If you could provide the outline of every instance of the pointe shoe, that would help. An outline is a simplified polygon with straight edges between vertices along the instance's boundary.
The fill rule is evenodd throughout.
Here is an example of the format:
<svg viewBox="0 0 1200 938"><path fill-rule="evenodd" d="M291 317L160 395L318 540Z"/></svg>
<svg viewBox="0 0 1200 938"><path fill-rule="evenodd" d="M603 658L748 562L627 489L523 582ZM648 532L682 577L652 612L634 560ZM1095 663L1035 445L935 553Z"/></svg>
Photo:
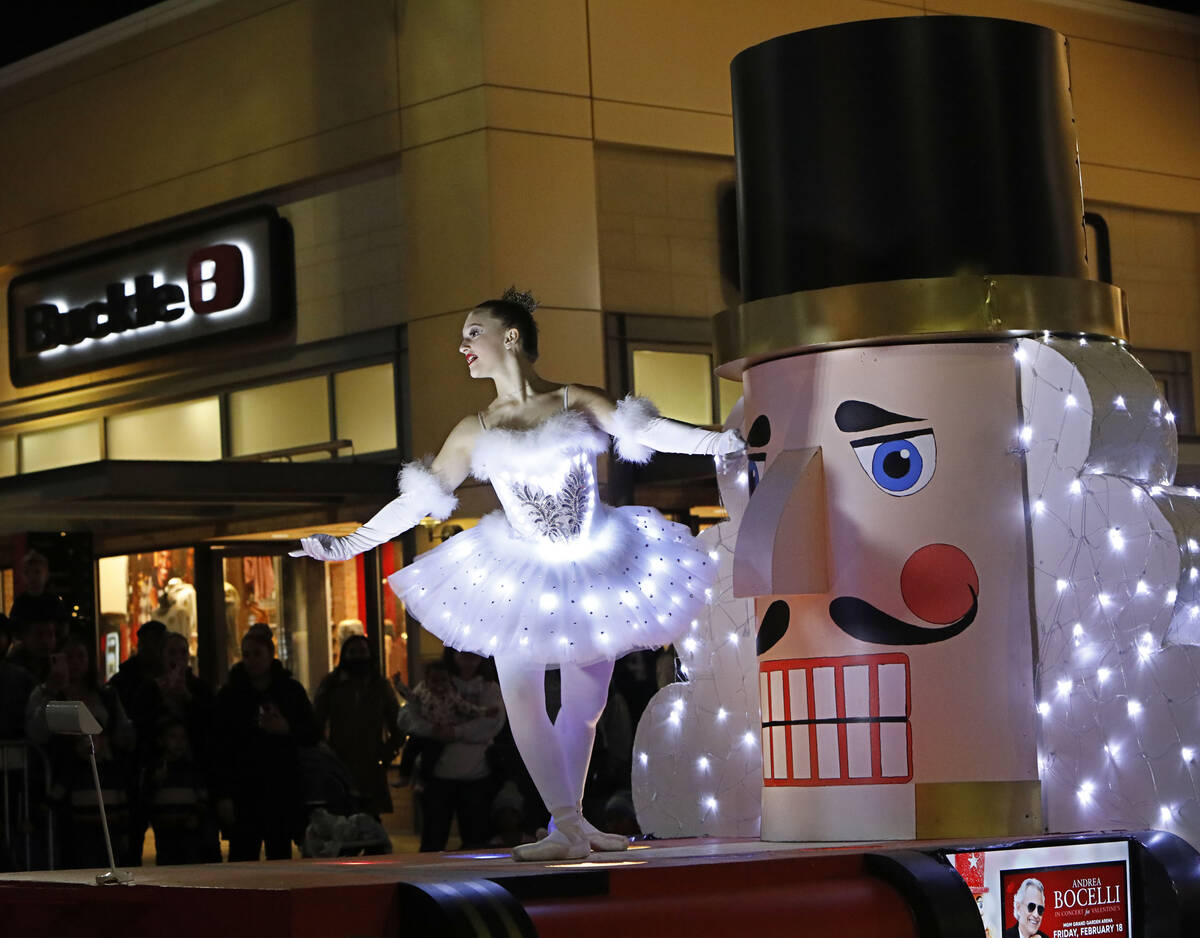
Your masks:
<svg viewBox="0 0 1200 938"><path fill-rule="evenodd" d="M627 850L629 846L629 838L623 835L610 833L601 831L580 815L580 824L583 834L586 838L592 850L598 852L615 852ZM551 819L549 829L552 833L555 829L555 822Z"/></svg>
<svg viewBox="0 0 1200 938"><path fill-rule="evenodd" d="M601 831L584 819L582 823L582 828L592 850L599 852L613 852L627 850L630 842L628 837L623 835L605 832Z"/></svg>
<svg viewBox="0 0 1200 938"><path fill-rule="evenodd" d="M557 820L546 837L534 843L519 845L513 848L512 857L516 862L538 862L586 858L591 852L589 841L582 829L579 816L575 815Z"/></svg>

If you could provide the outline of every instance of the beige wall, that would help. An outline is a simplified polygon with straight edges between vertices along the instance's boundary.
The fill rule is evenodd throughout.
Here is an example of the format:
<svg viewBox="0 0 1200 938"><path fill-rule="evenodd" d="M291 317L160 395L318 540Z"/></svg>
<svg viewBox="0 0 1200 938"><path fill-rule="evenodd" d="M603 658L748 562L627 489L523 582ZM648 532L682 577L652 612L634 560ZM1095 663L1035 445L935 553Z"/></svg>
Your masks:
<svg viewBox="0 0 1200 938"><path fill-rule="evenodd" d="M401 247L405 239L401 213L402 179L398 163L389 161L353 176L343 175L335 188L310 195L301 192L279 204L280 214L292 224L295 249L297 307L304 312L297 320L296 343L303 343L390 326L401 320L405 296Z"/></svg>
<svg viewBox="0 0 1200 938"><path fill-rule="evenodd" d="M277 203L296 229L300 312L295 342L306 343L405 321L411 322L413 436L417 452L434 448L458 414L481 406L484 390L466 380L454 351L461 313L511 283L534 288L542 302L546 374L604 385L602 308L697 315L721 308L710 192L731 170L729 61L739 50L783 32L860 18L946 12L1027 18L1068 34L1087 198L1130 209L1200 213L1200 19L1138 12L1132 5L1096 0L1094 9L1025 0L932 0L927 4L853 0L410 0L227 0L0 89L0 131L7 145L0 191L0 287L27 262L106 236L216 205L262 200ZM43 395L49 410L62 384L18 391L0 380L0 422L9 405ZM1199 352L1200 336L1147 315L1143 329ZM103 382L155 364L90 377Z"/></svg>
<svg viewBox="0 0 1200 938"><path fill-rule="evenodd" d="M1090 198L1167 210L1200 212L1200 18L1146 13L1131 4L1112 3L1107 16L1102 0L1091 11L1079 3L1058 5L1027 0L929 0L928 4L845 0L840 3L700 0L591 0L589 7L596 138L602 141L731 155L729 60L747 46L789 31L866 18L945 13L1017 19L1052 27L1070 38L1073 89L1085 189Z"/></svg>
<svg viewBox="0 0 1200 938"><path fill-rule="evenodd" d="M0 259L18 261L172 216L318 176L395 152L398 142L395 4L389 0L364 0L351 4L304 0L287 3L243 0L214 6L55 70L0 91L0 122L6 142L5 183L0 190Z"/></svg>
<svg viewBox="0 0 1200 938"><path fill-rule="evenodd" d="M596 151L599 240L604 308L610 311L693 316L712 315L726 306L719 272L717 202L721 186L732 182L735 174L733 159L612 146L598 146Z"/></svg>

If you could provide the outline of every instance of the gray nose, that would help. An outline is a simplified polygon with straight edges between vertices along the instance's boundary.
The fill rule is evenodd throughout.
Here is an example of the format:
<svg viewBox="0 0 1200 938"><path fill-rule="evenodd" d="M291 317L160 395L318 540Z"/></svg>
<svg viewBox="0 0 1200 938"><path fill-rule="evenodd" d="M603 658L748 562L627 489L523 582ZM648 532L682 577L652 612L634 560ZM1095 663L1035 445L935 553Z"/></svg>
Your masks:
<svg viewBox="0 0 1200 938"><path fill-rule="evenodd" d="M828 536L822 454L820 447L782 451L774 458L750 500L739 528L734 557L733 592L739 598L769 595L793 595L829 592Z"/></svg>

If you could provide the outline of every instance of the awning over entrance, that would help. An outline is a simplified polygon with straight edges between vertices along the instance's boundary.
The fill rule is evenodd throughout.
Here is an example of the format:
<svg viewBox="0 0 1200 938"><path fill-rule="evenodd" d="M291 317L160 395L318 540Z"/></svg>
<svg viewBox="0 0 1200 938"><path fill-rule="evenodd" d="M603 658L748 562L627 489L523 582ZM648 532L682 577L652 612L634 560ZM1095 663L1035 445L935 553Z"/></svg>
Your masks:
<svg viewBox="0 0 1200 938"><path fill-rule="evenodd" d="M124 461L106 460L0 479L0 536L24 531L83 530L92 532L98 549L120 549L138 540L161 539L179 543L247 534L268 529L363 519L396 493L396 465L364 462Z"/></svg>

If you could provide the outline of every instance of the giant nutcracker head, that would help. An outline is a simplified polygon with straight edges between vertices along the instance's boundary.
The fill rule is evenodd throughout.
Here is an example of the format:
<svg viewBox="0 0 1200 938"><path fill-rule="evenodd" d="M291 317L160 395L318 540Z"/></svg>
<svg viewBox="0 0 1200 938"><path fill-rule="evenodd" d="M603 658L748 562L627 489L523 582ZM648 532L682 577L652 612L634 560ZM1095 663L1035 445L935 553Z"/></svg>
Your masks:
<svg viewBox="0 0 1200 938"><path fill-rule="evenodd" d="M957 16L853 23L781 37L743 52L733 63L743 304L718 317L720 372L743 380L752 495L737 537L733 591L756 599L764 777L762 832L767 840L838 840L1038 832L1042 829L1030 531L1020 366L1014 356L1023 335L1124 337L1120 291L1087 278L1081 200L1063 37L1034 25Z"/></svg>

